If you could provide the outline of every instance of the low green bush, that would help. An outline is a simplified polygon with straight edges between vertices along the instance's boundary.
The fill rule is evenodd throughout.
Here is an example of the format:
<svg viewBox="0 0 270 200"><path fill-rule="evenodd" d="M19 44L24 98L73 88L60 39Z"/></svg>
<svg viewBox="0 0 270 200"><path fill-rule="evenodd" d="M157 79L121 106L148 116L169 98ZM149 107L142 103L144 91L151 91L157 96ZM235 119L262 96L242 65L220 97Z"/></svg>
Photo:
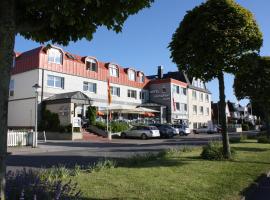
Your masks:
<svg viewBox="0 0 270 200"><path fill-rule="evenodd" d="M102 122L97 121L95 124L96 127L102 130L106 130L106 124Z"/></svg>
<svg viewBox="0 0 270 200"><path fill-rule="evenodd" d="M121 132L125 131L129 129L129 125L127 123L121 122L114 122L114 121L110 123L109 126L109 130L114 133ZM106 123L100 122L96 122L95 126L100 129L102 130L106 130L107 126Z"/></svg>
<svg viewBox="0 0 270 200"><path fill-rule="evenodd" d="M161 154L147 153L143 154L136 154L126 160L125 164L129 166L137 166L142 164L148 162L156 160L160 157L161 157Z"/></svg>
<svg viewBox="0 0 270 200"><path fill-rule="evenodd" d="M240 134L240 137L230 137L229 139L230 143L239 143L244 141L247 140L247 135L243 134Z"/></svg>
<svg viewBox="0 0 270 200"><path fill-rule="evenodd" d="M85 170L90 173L94 172L97 172L108 169L115 168L117 164L115 160L111 160L105 159L106 160L101 160L94 164L95 165L91 165Z"/></svg>
<svg viewBox="0 0 270 200"><path fill-rule="evenodd" d="M224 160L225 158L223 154L223 149L222 144L221 142L213 141L215 142L211 142L204 146L203 145L203 149L201 155L202 158L208 160ZM233 157L236 153L234 149L231 149L231 153Z"/></svg>
<svg viewBox="0 0 270 200"><path fill-rule="evenodd" d="M242 130L244 131L248 131L249 129L249 125L247 124L242 124Z"/></svg>
<svg viewBox="0 0 270 200"><path fill-rule="evenodd" d="M270 138L269 138L266 136L259 136L257 142L259 143L270 144Z"/></svg>

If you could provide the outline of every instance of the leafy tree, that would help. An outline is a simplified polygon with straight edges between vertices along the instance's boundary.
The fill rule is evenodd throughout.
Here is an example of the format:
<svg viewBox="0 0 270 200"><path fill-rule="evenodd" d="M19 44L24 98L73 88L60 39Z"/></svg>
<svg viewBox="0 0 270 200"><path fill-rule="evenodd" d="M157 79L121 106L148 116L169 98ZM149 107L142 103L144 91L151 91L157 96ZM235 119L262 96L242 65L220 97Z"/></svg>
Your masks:
<svg viewBox="0 0 270 200"><path fill-rule="evenodd" d="M246 56L242 58L241 63L242 68L238 72L235 77L234 84L235 95L236 95L238 99L242 99L247 98L251 100L253 106L260 116L265 120L267 127L267 135L270 139L270 93L269 95L270 89L270 57L260 57L256 55L249 55L251 56Z"/></svg>
<svg viewBox="0 0 270 200"><path fill-rule="evenodd" d="M96 107L92 106L88 106L87 110L86 115L89 120L89 124L91 125L95 125L96 121L96 114L97 110Z"/></svg>
<svg viewBox="0 0 270 200"><path fill-rule="evenodd" d="M244 55L253 52L258 52L262 44L262 35L253 17L252 13L239 5L232 0L208 0L204 3L203 3L187 13L174 34L171 42L169 45L171 52L171 57L177 65L179 69L184 71L189 75L207 81L217 78L219 83L220 112L221 118L223 145L223 151L225 158L231 158L230 148L227 130L225 108L225 96L224 73L230 73L234 74L238 68L238 60Z"/></svg>
<svg viewBox="0 0 270 200"><path fill-rule="evenodd" d="M76 41L84 38L91 40L94 33L99 26L104 26L117 32L121 31L124 22L128 16L136 13L145 7L149 7L154 0L67 0L58 1L52 0L40 1L30 0L0 0L0 7L0 90L0 182L1 199L5 200L4 191L5 183L4 179L5 171L5 161L7 141L7 127L8 99L10 76L13 59L14 51L15 36L19 34L28 39L43 43L49 41L60 44L67 45L69 41Z"/></svg>

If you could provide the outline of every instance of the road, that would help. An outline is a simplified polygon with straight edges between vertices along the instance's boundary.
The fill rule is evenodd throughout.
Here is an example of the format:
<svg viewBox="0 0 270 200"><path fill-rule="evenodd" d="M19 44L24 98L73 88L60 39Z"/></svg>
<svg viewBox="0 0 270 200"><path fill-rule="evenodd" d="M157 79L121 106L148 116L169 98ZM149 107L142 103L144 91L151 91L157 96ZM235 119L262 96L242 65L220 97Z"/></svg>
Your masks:
<svg viewBox="0 0 270 200"><path fill-rule="evenodd" d="M220 140L221 138L220 134L216 134L210 135L206 134L192 135L186 136L177 136L172 139L151 139L147 140L129 139L114 139L111 141L97 141L93 142L89 141L49 141L45 143L40 143L38 148L25 147L17 148L9 148L8 151L11 152L7 159L8 170L12 170L20 168L35 168L48 167L60 165L64 165L67 167L72 167L76 164L83 165L87 165L92 164L98 160L106 158L111 159L116 159L129 157L135 154L140 154L150 152L156 153L163 149L174 148L179 148L186 146L202 145L207 143L211 140ZM239 136L239 134L230 134L233 136Z"/></svg>

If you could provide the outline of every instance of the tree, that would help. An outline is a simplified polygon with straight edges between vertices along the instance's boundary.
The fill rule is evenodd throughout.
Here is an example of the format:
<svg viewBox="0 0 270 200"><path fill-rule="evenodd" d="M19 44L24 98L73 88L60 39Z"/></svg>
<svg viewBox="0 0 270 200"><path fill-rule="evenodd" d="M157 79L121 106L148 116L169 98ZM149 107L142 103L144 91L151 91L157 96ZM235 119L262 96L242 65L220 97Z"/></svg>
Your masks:
<svg viewBox="0 0 270 200"><path fill-rule="evenodd" d="M269 139L270 137L270 79L270 57L260 57L256 55L251 55L243 57L241 61L241 66L242 66L236 74L234 82L234 86L235 94L238 99L243 99L247 98L251 100L252 104L260 115L265 120L267 129L267 135Z"/></svg>
<svg viewBox="0 0 270 200"><path fill-rule="evenodd" d="M204 3L203 3L187 13L174 34L171 42L169 45L171 52L171 57L177 65L179 69L184 71L189 75L207 81L217 78L219 83L220 112L222 129L223 151L225 158L231 158L231 155L226 123L225 102L225 96L224 73L230 73L234 74L238 68L238 60L244 55L253 52L258 52L262 44L262 35L253 17L252 13L237 4L232 0L208 0Z"/></svg>
<svg viewBox="0 0 270 200"><path fill-rule="evenodd" d="M97 108L93 106L89 106L87 109L86 115L89 120L89 124L91 125L95 125L96 123L96 116Z"/></svg>
<svg viewBox="0 0 270 200"><path fill-rule="evenodd" d="M4 193L5 179L4 181L5 169L5 164L7 136L7 129L8 97L10 76L14 53L15 36L19 34L28 39L43 43L49 41L60 44L67 45L69 41L76 41L84 38L91 40L94 33L99 26L104 26L117 32L121 31L124 22L128 16L136 13L140 10L146 7L150 7L153 0L73 0L75 1L67 0L58 1L52 0L41 1L27 0L0 0L0 7L0 90L0 177L1 185L0 183L1 200L5 199Z"/></svg>

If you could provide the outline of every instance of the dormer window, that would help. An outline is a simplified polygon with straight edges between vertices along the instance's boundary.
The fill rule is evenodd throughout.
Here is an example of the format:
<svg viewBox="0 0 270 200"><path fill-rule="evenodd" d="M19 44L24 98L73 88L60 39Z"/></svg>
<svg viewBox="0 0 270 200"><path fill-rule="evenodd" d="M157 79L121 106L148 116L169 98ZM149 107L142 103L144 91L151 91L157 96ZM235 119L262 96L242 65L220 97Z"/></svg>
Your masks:
<svg viewBox="0 0 270 200"><path fill-rule="evenodd" d="M136 74L134 70L129 69L128 72L128 74L129 80L134 81L136 80Z"/></svg>
<svg viewBox="0 0 270 200"><path fill-rule="evenodd" d="M110 64L109 66L109 70L110 76L119 77L119 70L117 66L113 64Z"/></svg>
<svg viewBox="0 0 270 200"><path fill-rule="evenodd" d="M98 67L97 62L95 59L89 58L88 59L87 58L85 62L86 64L86 69L90 71L94 71L97 72L97 65Z"/></svg>
<svg viewBox="0 0 270 200"><path fill-rule="evenodd" d="M54 48L50 48L48 51L48 62L58 64L62 64L62 52L59 50Z"/></svg>
<svg viewBox="0 0 270 200"><path fill-rule="evenodd" d="M144 82L145 78L143 73L139 73L139 82L142 83Z"/></svg>

